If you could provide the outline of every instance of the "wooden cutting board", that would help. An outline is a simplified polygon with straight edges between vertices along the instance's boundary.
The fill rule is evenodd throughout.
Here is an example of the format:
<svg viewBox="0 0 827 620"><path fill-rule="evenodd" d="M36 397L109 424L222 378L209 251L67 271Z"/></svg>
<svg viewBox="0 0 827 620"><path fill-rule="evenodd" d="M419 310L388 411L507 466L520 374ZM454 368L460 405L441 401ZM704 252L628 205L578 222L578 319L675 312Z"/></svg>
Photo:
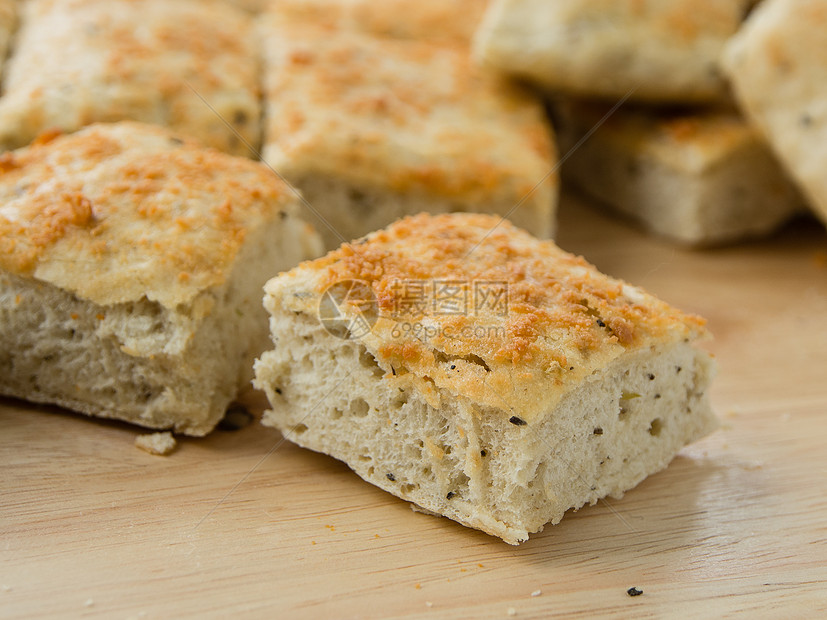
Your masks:
<svg viewBox="0 0 827 620"><path fill-rule="evenodd" d="M132 447L137 429L9 400L0 401L0 617L95 616L110 618L164 618L190 616L381 618L387 617L494 618L720 616L739 611L750 617L823 617L827 612L827 237L815 221L798 222L770 240L709 251L683 250L651 238L569 196L564 204L559 241L564 248L585 255L602 270L640 285L680 307L706 316L717 339L709 345L721 365L712 398L724 426L713 435L683 451L667 470L649 478L625 497L582 509L517 548L447 520L413 513L407 504L363 482L340 463L283 442L277 432L254 424L236 432L219 431L202 440L183 439L172 457L154 457ZM632 585L644 591L640 597L626 595Z"/></svg>

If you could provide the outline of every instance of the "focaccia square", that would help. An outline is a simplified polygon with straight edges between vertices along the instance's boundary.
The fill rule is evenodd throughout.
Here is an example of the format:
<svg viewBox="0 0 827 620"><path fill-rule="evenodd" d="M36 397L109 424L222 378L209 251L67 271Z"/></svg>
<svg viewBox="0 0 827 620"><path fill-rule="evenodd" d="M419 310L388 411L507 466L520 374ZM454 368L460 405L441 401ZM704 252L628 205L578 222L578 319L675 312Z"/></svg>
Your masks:
<svg viewBox="0 0 827 620"><path fill-rule="evenodd" d="M421 215L402 221L269 281L265 290L275 348L256 361L256 385L266 391L272 407L263 420L296 444L343 459L360 477L416 505L517 544L549 522L557 523L566 511L608 496L619 497L647 476L665 467L681 448L717 426L705 395L714 370L710 355L694 345L706 333L702 319L684 314L633 286L603 275L587 262L492 216L472 214Z"/></svg>
<svg viewBox="0 0 827 620"><path fill-rule="evenodd" d="M735 33L754 0L494 0L485 17L475 44L476 54L483 64L533 81L549 90L573 95L616 99L628 95L635 99L657 102L715 101L727 97L726 84L718 65L719 56L728 38Z"/></svg>
<svg viewBox="0 0 827 620"><path fill-rule="evenodd" d="M265 52L265 95L266 99L264 159L302 191L308 201L330 225L316 224L329 248L361 236L407 214L419 212L477 211L502 214L544 238L553 234L557 181L551 131L540 102L513 84L479 72L471 66L467 52L423 42L380 38L335 27L320 26L275 13L263 18L260 30Z"/></svg>
<svg viewBox="0 0 827 620"><path fill-rule="evenodd" d="M321 252L319 237L299 218L297 197L262 164L203 148L162 128L129 122L92 126L66 137L45 136L30 147L0 155L0 394L67 407L79 412L192 435L204 435L214 427L241 386L249 384L253 359L267 344L267 318L261 307L261 287L271 276Z"/></svg>
<svg viewBox="0 0 827 620"><path fill-rule="evenodd" d="M609 110L608 106L569 100L556 107L562 148L571 152L562 169L563 176L585 192L655 233L684 244L705 246L733 242L770 233L805 208L803 199L757 131L734 111L660 111L625 107L617 110L597 127ZM596 131L574 148L596 126Z"/></svg>
<svg viewBox="0 0 827 620"><path fill-rule="evenodd" d="M189 0L30 0L22 4L22 19L14 54L7 65L0 102L0 150L21 147L32 141L40 132L55 128L70 132L94 122L134 120L170 127L205 144L233 154L252 155L245 141L257 148L259 138L260 118L257 51L249 15L225 2Z"/></svg>
<svg viewBox="0 0 827 620"><path fill-rule="evenodd" d="M815 212L827 223L827 0L766 0L758 8L727 48L724 63L738 101L748 117L762 132L786 169L803 190Z"/></svg>

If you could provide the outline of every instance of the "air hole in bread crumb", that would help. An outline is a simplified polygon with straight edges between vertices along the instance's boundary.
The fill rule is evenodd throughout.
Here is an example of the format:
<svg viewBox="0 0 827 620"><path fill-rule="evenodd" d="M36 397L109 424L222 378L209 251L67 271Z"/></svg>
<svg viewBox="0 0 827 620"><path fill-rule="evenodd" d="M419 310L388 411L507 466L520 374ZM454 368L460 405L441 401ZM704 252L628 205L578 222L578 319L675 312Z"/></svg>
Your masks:
<svg viewBox="0 0 827 620"><path fill-rule="evenodd" d="M404 392L397 395L393 401L392 406L394 408L400 408L406 404L407 404L408 400L407 393L406 395Z"/></svg>
<svg viewBox="0 0 827 620"><path fill-rule="evenodd" d="M343 411L341 409L337 408L333 408L331 412L330 417L332 420L336 420L340 419L343 415Z"/></svg>
<svg viewBox="0 0 827 620"><path fill-rule="evenodd" d="M308 427L304 424L299 424L295 426L294 426L292 430L293 434L297 435L301 435L302 434L308 430Z"/></svg>
<svg viewBox="0 0 827 620"><path fill-rule="evenodd" d="M663 426L663 424L660 418L655 418L650 424L648 431L650 435L657 437L660 436Z"/></svg>
<svg viewBox="0 0 827 620"><path fill-rule="evenodd" d="M350 407L350 411L351 415L358 418L362 418L367 416L369 412L369 406L367 402L362 398L358 398L351 402Z"/></svg>
<svg viewBox="0 0 827 620"><path fill-rule="evenodd" d="M416 485L412 484L405 484L400 487L400 492L403 494L408 494L415 490L417 488Z"/></svg>
<svg viewBox="0 0 827 620"><path fill-rule="evenodd" d="M480 366L487 372L491 371L490 367L484 359L478 355L474 354L469 354L462 356L453 356L439 350L433 350L434 359L438 363L448 364L459 360ZM450 364L451 370L456 370L457 366L456 364Z"/></svg>

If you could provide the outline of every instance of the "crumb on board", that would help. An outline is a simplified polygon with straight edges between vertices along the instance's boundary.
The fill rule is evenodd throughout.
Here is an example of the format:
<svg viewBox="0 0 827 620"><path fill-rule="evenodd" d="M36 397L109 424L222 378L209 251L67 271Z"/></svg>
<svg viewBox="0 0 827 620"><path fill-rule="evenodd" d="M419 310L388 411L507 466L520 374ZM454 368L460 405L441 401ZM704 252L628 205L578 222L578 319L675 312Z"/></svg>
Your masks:
<svg viewBox="0 0 827 620"><path fill-rule="evenodd" d="M531 593L531 597L537 597L541 595L542 593L543 592L539 589L537 590L536 590Z"/></svg>
<svg viewBox="0 0 827 620"><path fill-rule="evenodd" d="M135 446L144 451L154 455L166 456L173 452L177 445L177 443L171 432L159 432L154 433L139 435L135 439Z"/></svg>
<svg viewBox="0 0 827 620"><path fill-rule="evenodd" d="M515 608L513 607L509 607L507 610L507 615L512 617L517 615L517 612Z"/></svg>
<svg viewBox="0 0 827 620"><path fill-rule="evenodd" d="M426 601L425 603L426 607L430 608L433 607L433 603L430 601Z"/></svg>
<svg viewBox="0 0 827 620"><path fill-rule="evenodd" d="M92 607L94 604L94 600L91 598L89 598L85 601L84 606L87 607Z"/></svg>
<svg viewBox="0 0 827 620"><path fill-rule="evenodd" d="M643 594L643 591L634 586L627 590L627 594L631 597L635 597Z"/></svg>

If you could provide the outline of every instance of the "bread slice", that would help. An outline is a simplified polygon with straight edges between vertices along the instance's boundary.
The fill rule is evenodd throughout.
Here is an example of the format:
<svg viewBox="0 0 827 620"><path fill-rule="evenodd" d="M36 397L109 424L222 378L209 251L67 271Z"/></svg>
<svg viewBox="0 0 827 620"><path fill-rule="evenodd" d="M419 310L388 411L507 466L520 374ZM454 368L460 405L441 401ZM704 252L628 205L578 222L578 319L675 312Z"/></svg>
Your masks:
<svg viewBox="0 0 827 620"><path fill-rule="evenodd" d="M343 460L364 479L423 508L517 544L549 522L557 523L566 511L608 496L618 497L651 474L665 467L681 447L711 431L716 424L705 394L714 369L709 355L693 345L706 334L702 319L684 314L637 288L603 275L588 263L491 216L471 214L421 215L409 218L271 280L264 289L275 349L264 353L255 365L255 384L266 392L272 407L263 419L295 443Z"/></svg>
<svg viewBox="0 0 827 620"><path fill-rule="evenodd" d="M240 387L250 380L253 359L267 344L267 319L261 307L261 288L270 276L320 252L320 240L299 217L296 196L261 164L200 147L161 128L126 122L112 125L93 125L73 135L45 138L30 147L0 157L0 394L67 407L84 413L192 435L203 435L213 428Z"/></svg>
<svg viewBox="0 0 827 620"><path fill-rule="evenodd" d="M827 88L827 3L823 0L765 0L727 47L723 62L738 101L748 117L762 132L786 169L803 190L815 212L827 223Z"/></svg>
<svg viewBox="0 0 827 620"><path fill-rule="evenodd" d="M251 19L246 13L224 2L202 2L198 0L33 0L21 3L22 21L13 56L9 60L4 82L4 94L0 99L0 150L28 145L40 132L56 127L69 132L94 122L133 120L167 126L211 146L234 154L251 155L244 141L259 145L260 123L257 47L253 39ZM240 141L225 121L244 138Z"/></svg>
<svg viewBox="0 0 827 620"><path fill-rule="evenodd" d="M659 111L625 107L616 111L580 145L575 146L597 126L609 110L606 106L569 101L556 106L562 148L572 151L562 170L565 178L617 211L634 219L650 231L684 244L711 245L732 242L769 233L804 209L804 200L765 144L759 133L734 111Z"/></svg>
<svg viewBox="0 0 827 620"><path fill-rule="evenodd" d="M16 0L0 0L0 77L2 77L4 65L11 40L17 21L17 4Z"/></svg>
<svg viewBox="0 0 827 620"><path fill-rule="evenodd" d="M718 66L718 58L728 38L736 31L754 0L665 0L642 2L638 0L567 0L561 3L542 0L493 0L483 22L475 44L477 56L485 65L527 78L552 91L582 96L618 98L628 95L640 100L659 102L717 101L727 97L727 87Z"/></svg>
<svg viewBox="0 0 827 620"><path fill-rule="evenodd" d="M553 234L557 181L554 165L556 158L548 124L541 103L516 86L476 71L470 64L467 51L419 41L389 39L298 20L288 14L272 12L259 22L265 53L265 85L266 107L264 159L301 190L308 201L331 226L317 225L329 248L386 225L400 216L417 212L482 211L506 215L544 238Z"/></svg>
<svg viewBox="0 0 827 620"><path fill-rule="evenodd" d="M275 0L271 3L279 13L289 15L293 18L393 38L426 40L441 44L454 44L468 47L487 7L488 0L390 0L379 2L374 0Z"/></svg>

